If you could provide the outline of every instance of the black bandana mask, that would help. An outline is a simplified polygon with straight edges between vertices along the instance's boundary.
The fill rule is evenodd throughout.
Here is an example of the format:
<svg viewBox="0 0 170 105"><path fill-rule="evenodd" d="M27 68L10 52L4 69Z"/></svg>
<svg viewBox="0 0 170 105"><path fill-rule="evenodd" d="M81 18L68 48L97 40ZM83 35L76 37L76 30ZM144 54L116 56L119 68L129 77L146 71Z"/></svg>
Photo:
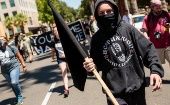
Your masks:
<svg viewBox="0 0 170 105"><path fill-rule="evenodd" d="M101 16L98 17L98 24L99 28L106 30L110 29L114 29L117 25L117 21L116 17L114 13L110 13L112 14L108 14Z"/></svg>

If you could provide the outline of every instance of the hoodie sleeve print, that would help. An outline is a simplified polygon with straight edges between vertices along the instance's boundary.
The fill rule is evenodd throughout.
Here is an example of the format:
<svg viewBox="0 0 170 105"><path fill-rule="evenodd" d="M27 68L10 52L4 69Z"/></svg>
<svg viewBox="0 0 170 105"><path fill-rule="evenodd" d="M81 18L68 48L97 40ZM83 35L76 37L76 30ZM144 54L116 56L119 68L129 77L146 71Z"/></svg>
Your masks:
<svg viewBox="0 0 170 105"><path fill-rule="evenodd" d="M151 71L151 73L155 73L159 74L162 78L164 75L164 71L162 66L159 60L159 58L157 54L156 50L153 43L151 42L142 35L137 29L133 28L132 28L131 32L133 43L134 41L135 50L136 48L141 57L145 67L149 68Z"/></svg>

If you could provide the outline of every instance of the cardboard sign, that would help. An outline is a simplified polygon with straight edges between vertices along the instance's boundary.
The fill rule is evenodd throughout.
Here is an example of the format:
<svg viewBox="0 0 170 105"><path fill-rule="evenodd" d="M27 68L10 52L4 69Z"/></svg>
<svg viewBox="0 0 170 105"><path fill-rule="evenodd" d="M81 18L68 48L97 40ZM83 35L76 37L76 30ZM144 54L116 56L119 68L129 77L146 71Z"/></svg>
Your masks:
<svg viewBox="0 0 170 105"><path fill-rule="evenodd" d="M31 36L30 38L31 44L38 55L39 54L44 53L50 51L51 50L52 42L51 32L52 33L51 31L48 32L42 33L41 35L35 36Z"/></svg>
<svg viewBox="0 0 170 105"><path fill-rule="evenodd" d="M68 24L68 26L75 36L78 41L80 42L85 40L86 38L84 30L80 20L76 21L72 23Z"/></svg>

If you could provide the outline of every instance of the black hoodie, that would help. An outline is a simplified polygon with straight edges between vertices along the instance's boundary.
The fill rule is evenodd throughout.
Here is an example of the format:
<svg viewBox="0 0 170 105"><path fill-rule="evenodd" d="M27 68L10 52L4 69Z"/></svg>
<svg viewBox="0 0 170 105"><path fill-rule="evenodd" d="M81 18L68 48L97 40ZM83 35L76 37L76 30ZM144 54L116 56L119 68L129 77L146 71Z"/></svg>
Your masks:
<svg viewBox="0 0 170 105"><path fill-rule="evenodd" d="M90 55L93 59L97 67L97 70L102 71L102 77L105 82L112 92L114 94L130 93L135 91L137 90L144 84L145 80L144 66L148 67L151 71L151 73L156 73L163 77L164 73L164 71L158 59L154 45L148 40L136 29L132 26L121 21L118 8L115 3L111 0L98 0L95 4L95 17L98 23L99 29L97 33L92 37ZM99 17L97 13L98 7L102 2L107 2L111 4L114 10L115 15L117 20L116 25L115 23L116 28L114 28L112 32L107 32L105 27L101 27L103 26L99 23Z"/></svg>

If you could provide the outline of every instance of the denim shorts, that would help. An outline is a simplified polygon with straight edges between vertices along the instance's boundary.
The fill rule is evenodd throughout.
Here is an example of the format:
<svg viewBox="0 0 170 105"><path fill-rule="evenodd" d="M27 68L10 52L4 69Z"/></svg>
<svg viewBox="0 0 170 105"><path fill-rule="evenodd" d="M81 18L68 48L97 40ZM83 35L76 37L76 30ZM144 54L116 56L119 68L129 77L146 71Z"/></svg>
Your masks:
<svg viewBox="0 0 170 105"><path fill-rule="evenodd" d="M58 65L59 64L63 62L66 62L66 59L64 58L57 58Z"/></svg>

